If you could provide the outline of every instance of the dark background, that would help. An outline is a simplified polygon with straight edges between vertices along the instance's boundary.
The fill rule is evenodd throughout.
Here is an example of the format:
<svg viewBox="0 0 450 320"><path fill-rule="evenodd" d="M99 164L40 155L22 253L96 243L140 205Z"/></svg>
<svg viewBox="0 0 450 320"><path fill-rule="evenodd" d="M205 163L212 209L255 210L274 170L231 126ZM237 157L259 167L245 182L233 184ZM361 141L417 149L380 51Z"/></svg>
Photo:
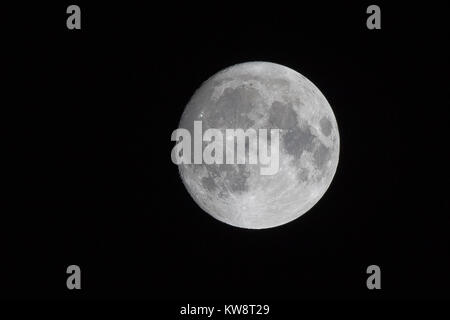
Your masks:
<svg viewBox="0 0 450 320"><path fill-rule="evenodd" d="M311 5L301 0L289 5L281 2L246 4L217 2L202 6L172 4L144 6L127 2L97 4L75 1L82 9L82 30L66 29L66 7L73 3L19 5L2 9L3 58L2 149L2 181L1 240L2 298L87 299L132 298L176 301L180 303L238 301L247 303L310 299L393 299L450 297L447 173L448 50L444 47L449 38L445 7L437 4L381 3L382 30L367 30L366 25L368 2ZM333 183L321 201L305 215L287 225L265 230L245 230L222 224L201 210L188 195L170 158L171 136L190 97L203 81L221 69L237 63L258 60L275 62L297 70L317 85L329 101L337 118L341 139L340 161ZM82 291L66 290L66 268L75 263L82 269ZM382 291L368 291L366 268L373 263L381 267Z"/></svg>

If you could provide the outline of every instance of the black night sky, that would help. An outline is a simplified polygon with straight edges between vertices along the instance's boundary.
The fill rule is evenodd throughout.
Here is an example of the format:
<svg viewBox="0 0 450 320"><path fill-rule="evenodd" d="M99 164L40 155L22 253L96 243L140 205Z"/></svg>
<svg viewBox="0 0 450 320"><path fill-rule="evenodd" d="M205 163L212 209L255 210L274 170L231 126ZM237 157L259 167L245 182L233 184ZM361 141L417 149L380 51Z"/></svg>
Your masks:
<svg viewBox="0 0 450 320"><path fill-rule="evenodd" d="M391 4L378 2L382 13L382 30L366 29L366 9L370 2L310 5L305 2L245 5L218 2L207 7L172 4L164 6L121 3L100 5L78 1L82 11L82 30L67 30L65 10L70 3L21 5L5 9L2 31L6 35L1 55L6 63L2 88L3 175L2 210L2 297L40 299L134 299L167 300L179 303L238 301L248 303L314 299L370 299L449 298L450 264L448 186L448 51L445 46L449 38L444 8L438 5ZM280 227L260 231L235 228L213 219L194 203L180 180L176 166L170 161L171 136L190 97L203 81L227 66L246 61L272 61L297 70L318 86L331 104L340 129L341 147L339 167L330 188L320 202L301 218ZM75 263L82 269L82 291L69 291L66 287L66 268ZM366 268L373 263L381 267L382 290L368 290Z"/></svg>

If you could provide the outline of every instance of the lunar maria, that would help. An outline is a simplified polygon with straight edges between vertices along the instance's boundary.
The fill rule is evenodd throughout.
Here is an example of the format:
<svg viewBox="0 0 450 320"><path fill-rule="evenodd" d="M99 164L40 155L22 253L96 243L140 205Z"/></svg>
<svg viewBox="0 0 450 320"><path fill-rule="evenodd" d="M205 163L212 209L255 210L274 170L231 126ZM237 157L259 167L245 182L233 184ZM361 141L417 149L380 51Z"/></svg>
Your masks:
<svg viewBox="0 0 450 320"><path fill-rule="evenodd" d="M236 227L252 229L260 229L276 227L294 220L312 209L324 195L331 184L338 166L340 139L336 118L329 103L321 91L309 80L297 71L279 64L268 62L248 62L235 65L218 72L208 79L196 90L184 110L178 126L171 137L175 144L172 150L172 161L177 164L181 179L190 195L197 205L217 220Z"/></svg>

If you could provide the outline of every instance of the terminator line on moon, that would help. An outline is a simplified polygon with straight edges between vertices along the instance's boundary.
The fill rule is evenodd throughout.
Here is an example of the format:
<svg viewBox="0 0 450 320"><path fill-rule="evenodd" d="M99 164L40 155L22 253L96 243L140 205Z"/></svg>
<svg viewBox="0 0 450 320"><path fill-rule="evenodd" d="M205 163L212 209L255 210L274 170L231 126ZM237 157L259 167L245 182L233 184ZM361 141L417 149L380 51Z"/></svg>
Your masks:
<svg viewBox="0 0 450 320"><path fill-rule="evenodd" d="M265 62L249 62L232 66L219 72L203 83L190 100L181 117L179 128L185 128L193 135L194 121L202 121L204 131L209 128L226 129L279 129L279 171L273 175L260 175L259 164L179 164L179 171L185 186L192 197L201 208L215 218L225 223L241 228L258 229L275 227L289 222L304 214L318 202L329 187L336 171L339 155L339 135L335 117L327 100L315 85L299 73L287 67L278 64ZM209 142L202 142L204 146Z"/></svg>

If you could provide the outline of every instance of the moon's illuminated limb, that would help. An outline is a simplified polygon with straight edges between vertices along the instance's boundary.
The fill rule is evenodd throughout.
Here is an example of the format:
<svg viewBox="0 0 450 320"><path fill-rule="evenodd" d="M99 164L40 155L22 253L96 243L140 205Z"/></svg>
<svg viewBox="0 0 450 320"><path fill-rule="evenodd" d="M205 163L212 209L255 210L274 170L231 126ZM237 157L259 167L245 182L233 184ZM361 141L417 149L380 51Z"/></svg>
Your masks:
<svg viewBox="0 0 450 320"><path fill-rule="evenodd" d="M255 229L275 227L291 221L305 213L319 201L329 186L336 171L339 154L339 135L336 120L330 105L316 86L296 71L278 64L263 62L250 62L236 65L219 72L202 84L190 100L182 116L179 127L188 129L193 134L193 121L202 120L204 130L211 128L225 129L252 128L280 129L280 138L279 171L273 176L260 175L258 165L239 164L233 165L208 165L204 164L180 165L179 171L186 188L199 206L211 215L221 221L239 227Z"/></svg>

